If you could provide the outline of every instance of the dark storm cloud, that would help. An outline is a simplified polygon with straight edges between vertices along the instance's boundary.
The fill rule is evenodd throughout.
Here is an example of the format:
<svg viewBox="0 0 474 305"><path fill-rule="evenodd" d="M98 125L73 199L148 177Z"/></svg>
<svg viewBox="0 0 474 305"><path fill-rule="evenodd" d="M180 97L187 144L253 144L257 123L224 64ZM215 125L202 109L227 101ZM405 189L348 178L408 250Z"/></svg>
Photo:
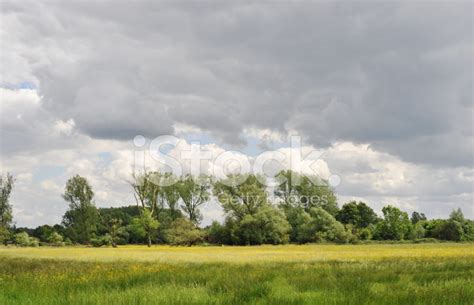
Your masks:
<svg viewBox="0 0 474 305"><path fill-rule="evenodd" d="M45 109L64 121L73 118L78 129L91 136L99 138L129 139L136 134L155 136L172 132L173 123L183 123L198 127L231 144L242 144L241 133L247 127L265 128L277 131L293 130L306 136L310 143L320 147L329 146L338 140L366 144L411 162L443 166L472 166L473 141L472 128L472 41L472 2L424 2L412 3L336 2L294 3L269 5L249 3L235 5L193 4L166 5L149 2L105 2L95 3L78 1L70 3L44 2L4 3L3 8L8 31L16 34L5 38L30 65L32 77L37 78Z"/></svg>

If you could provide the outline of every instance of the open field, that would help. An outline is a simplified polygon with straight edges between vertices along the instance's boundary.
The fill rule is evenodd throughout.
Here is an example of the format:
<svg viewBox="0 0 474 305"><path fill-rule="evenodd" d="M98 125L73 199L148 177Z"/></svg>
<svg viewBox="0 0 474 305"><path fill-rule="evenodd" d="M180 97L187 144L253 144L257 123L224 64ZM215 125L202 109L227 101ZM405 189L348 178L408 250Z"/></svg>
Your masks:
<svg viewBox="0 0 474 305"><path fill-rule="evenodd" d="M0 304L219 304L242 303L257 304L474 304L474 244L461 244L443 243L439 244L370 245L302 245L243 247L179 247L159 246L150 248L139 246L129 246L116 249L106 248L0 248Z"/></svg>

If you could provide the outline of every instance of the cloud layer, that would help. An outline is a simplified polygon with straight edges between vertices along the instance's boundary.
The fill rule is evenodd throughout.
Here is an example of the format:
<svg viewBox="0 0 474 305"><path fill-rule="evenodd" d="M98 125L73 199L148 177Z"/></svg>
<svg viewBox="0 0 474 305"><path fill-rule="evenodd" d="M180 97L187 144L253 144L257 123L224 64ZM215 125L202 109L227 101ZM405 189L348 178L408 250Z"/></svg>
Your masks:
<svg viewBox="0 0 474 305"><path fill-rule="evenodd" d="M120 174L129 171L124 159L133 147L130 142L137 133L151 138L164 134L188 135L191 130L195 136L221 149L241 149L252 156L264 147L283 149L288 135L303 135L306 145L325 152L328 171L342 176L342 183L338 192L341 198L366 197L378 206L389 201L414 209L432 210L433 215L445 215L453 206L462 206L472 216L473 190L473 33L472 2L355 2L282 3L273 5L246 2L232 5L209 4L133 2L95 3L79 1L69 3L20 1L2 3L2 26L0 32L2 45L1 76L1 167L22 176L16 198L19 202L16 214L19 223L30 224L57 218L62 212L59 194L53 199L46 194L61 189L68 173L83 172L92 178L105 206L129 201L125 184L118 182ZM25 218L30 210L46 215L31 221ZM55 208L44 208L52 201Z"/></svg>

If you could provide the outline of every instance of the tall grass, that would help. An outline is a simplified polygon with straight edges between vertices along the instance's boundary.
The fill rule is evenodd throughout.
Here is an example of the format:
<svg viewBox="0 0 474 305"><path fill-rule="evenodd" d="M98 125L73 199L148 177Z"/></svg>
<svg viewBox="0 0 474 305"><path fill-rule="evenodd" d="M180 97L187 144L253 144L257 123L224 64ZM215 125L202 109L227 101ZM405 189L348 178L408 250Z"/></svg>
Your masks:
<svg viewBox="0 0 474 305"><path fill-rule="evenodd" d="M207 251L212 257L217 248L123 248L115 251L130 254L126 260L124 256L114 259L108 256L110 249L80 249L76 248L60 249L3 249L0 253L0 305L19 304L180 304L474 304L473 278L474 271L474 257L472 245L426 245L422 247L405 247L406 256L386 254L386 245L373 246L302 246L300 252L313 252L313 259L292 254L299 246L234 248L230 247L220 252L222 259L215 263L204 259ZM47 258L26 254L45 250L49 255L56 253L59 259ZM157 258L150 261L134 257L139 250ZM169 253L187 253L191 258L185 262L179 255L173 260ZM357 253L368 249L379 254L361 258ZM260 259L251 261L244 257L237 259L235 254L252 254ZM95 254L88 259L75 257L75 253L89 252ZM346 252L356 252L356 259L351 259ZM443 255L435 249L442 249L451 255ZM287 260L274 253L287 254ZM69 260L61 255L70 252ZM159 258L163 256L167 258L168 263ZM226 254L234 260L226 260ZM99 256L101 250L105 258ZM328 253L333 253L332 260Z"/></svg>

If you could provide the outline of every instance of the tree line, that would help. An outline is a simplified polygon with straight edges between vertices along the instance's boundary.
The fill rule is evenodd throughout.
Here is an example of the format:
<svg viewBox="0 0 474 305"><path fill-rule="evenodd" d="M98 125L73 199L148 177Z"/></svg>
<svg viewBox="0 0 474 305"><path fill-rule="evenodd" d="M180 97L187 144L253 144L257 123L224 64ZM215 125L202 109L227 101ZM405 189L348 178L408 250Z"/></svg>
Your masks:
<svg viewBox="0 0 474 305"><path fill-rule="evenodd" d="M62 197L69 205L61 224L40 226L36 228L20 228L13 225L12 206L9 199L12 192L15 180L10 174L0 177L0 243L27 246L49 245L60 246L77 244L114 247L127 244L160 244L183 245L206 244L231 245L246 245L331 242L336 243L355 243L375 241L397 241L408 240L417 242L441 240L458 241L474 241L474 222L464 217L460 209L453 210L448 219L427 219L423 213L413 212L409 218L408 213L392 205L383 206L381 218L366 203L353 201L338 206L336 195L326 181L289 171L282 171L275 176L276 186L269 190L262 176L250 175L232 175L223 180L216 180L208 176L193 177L189 175L179 177L163 172L147 172L134 176L130 184L136 201L134 205L114 208L97 208L94 199L94 191L86 178L78 175L72 177L67 181ZM222 205L225 217L223 223L216 221L203 229L199 225L202 219L201 207L214 199Z"/></svg>

